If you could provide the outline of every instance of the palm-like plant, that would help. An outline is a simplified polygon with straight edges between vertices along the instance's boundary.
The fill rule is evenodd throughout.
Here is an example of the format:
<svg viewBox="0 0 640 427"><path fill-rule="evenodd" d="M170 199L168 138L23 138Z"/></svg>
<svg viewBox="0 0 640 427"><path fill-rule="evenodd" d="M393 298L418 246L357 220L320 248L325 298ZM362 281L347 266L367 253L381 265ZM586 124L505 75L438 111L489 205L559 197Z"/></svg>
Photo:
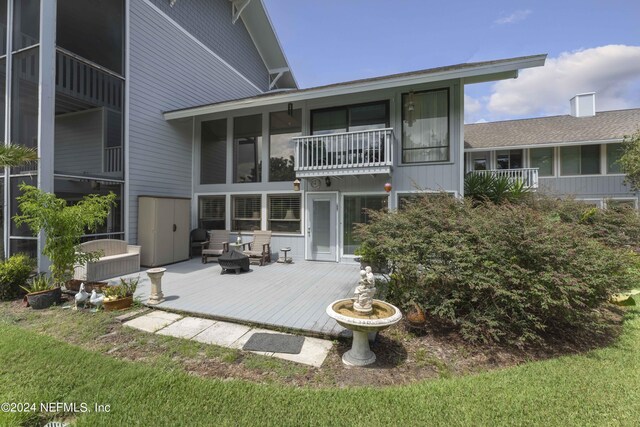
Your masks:
<svg viewBox="0 0 640 427"><path fill-rule="evenodd" d="M12 167L19 166L34 162L38 160L37 151L36 149L16 144L7 144L9 145L0 144L0 167Z"/></svg>

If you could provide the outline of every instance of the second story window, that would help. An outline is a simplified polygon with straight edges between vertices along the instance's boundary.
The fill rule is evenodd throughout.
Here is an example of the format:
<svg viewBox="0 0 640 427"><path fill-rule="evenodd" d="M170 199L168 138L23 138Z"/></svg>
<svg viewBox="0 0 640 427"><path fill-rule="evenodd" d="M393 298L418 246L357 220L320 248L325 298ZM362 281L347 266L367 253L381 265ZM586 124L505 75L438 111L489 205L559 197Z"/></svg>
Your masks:
<svg viewBox="0 0 640 427"><path fill-rule="evenodd" d="M295 181L294 162L295 146L292 138L301 135L301 109L292 110L292 115L288 111L276 112L270 113L269 152L269 181Z"/></svg>
<svg viewBox="0 0 640 427"><path fill-rule="evenodd" d="M311 129L313 135L321 135L348 132L354 132L377 129L383 129L389 127L389 114L388 101L370 103L324 109L311 111Z"/></svg>
<svg viewBox="0 0 640 427"><path fill-rule="evenodd" d="M580 146L566 146L560 148L561 172L562 176L573 175L592 175L601 173L600 164L600 145L584 145Z"/></svg>
<svg viewBox="0 0 640 427"><path fill-rule="evenodd" d="M406 93L402 95L402 163L440 162L449 160L449 89L440 89L430 91Z"/></svg>
<svg viewBox="0 0 640 427"><path fill-rule="evenodd" d="M261 114L239 117L234 118L234 154L233 158L234 172L234 183L257 182L261 182L262 122L262 118Z"/></svg>
<svg viewBox="0 0 640 427"><path fill-rule="evenodd" d="M554 169L554 147L542 147L540 148L534 148L530 149L529 153L530 157L530 166L533 168L538 168L539 176L553 176L555 172Z"/></svg>

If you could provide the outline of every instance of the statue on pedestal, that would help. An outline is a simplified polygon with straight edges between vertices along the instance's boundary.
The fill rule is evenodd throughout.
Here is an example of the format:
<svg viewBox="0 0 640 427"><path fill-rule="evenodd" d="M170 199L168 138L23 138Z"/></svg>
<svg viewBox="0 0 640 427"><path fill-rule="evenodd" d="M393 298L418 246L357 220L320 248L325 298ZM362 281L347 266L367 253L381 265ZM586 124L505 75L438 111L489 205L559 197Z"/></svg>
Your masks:
<svg viewBox="0 0 640 427"><path fill-rule="evenodd" d="M368 265L365 270L360 270L360 278L359 285L356 287L355 292L353 308L357 311L363 313L369 313L373 311L372 306L373 298L377 290L375 287L375 279L371 269Z"/></svg>

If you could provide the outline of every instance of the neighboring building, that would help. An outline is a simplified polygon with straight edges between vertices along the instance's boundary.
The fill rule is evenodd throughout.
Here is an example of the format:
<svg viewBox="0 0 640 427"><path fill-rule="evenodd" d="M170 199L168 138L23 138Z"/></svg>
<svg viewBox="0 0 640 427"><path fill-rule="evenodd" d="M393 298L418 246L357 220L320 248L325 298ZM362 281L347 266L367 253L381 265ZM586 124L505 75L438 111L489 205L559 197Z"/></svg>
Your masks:
<svg viewBox="0 0 640 427"><path fill-rule="evenodd" d="M613 204L627 204L638 208L640 195L623 184L624 176L617 161L621 154L621 143L625 135L631 135L640 128L640 108L624 110L595 112L595 93L577 94L571 101L571 115L558 116L465 125L465 170L509 176L522 179L534 189L558 196L571 196L590 204L602 207Z"/></svg>
<svg viewBox="0 0 640 427"><path fill-rule="evenodd" d="M545 55L458 65L299 90L261 0L0 0L0 21L5 23L0 68L6 71L0 82L5 98L5 109L0 115L6 141L38 148L40 160L36 166L7 169L1 181L4 192L3 218L5 254L27 252L35 255L43 243L12 223L20 182L33 183L72 202L87 194L114 191L119 201L102 230L86 239L114 237L137 243L139 195L191 198L191 226L245 233L258 229L274 231L272 251L290 245L293 258L332 261L352 258L358 243L352 234L352 224L366 220L365 208L396 207L401 199L419 191L446 191L458 196L463 195L464 85L516 77L520 69L544 65ZM388 181L394 188L389 194L383 189Z"/></svg>
<svg viewBox="0 0 640 427"><path fill-rule="evenodd" d="M5 100L0 113L0 126L6 141L38 148L40 161L34 166L5 170L0 181L3 192L2 224L4 229L3 247L5 254L21 252L37 254L37 241L25 227L16 227L11 218L17 211L16 198L20 182L35 184L70 201L78 200L86 194L113 191L118 195L118 207L111 212L107 223L97 234L86 238L114 237L136 242L137 199L140 194L192 197L192 121L165 122L162 111L203 103L256 95L272 89L296 88L296 84L261 1L252 1L240 10L237 2L222 0L0 0L0 19L3 37L0 47L0 91Z"/></svg>

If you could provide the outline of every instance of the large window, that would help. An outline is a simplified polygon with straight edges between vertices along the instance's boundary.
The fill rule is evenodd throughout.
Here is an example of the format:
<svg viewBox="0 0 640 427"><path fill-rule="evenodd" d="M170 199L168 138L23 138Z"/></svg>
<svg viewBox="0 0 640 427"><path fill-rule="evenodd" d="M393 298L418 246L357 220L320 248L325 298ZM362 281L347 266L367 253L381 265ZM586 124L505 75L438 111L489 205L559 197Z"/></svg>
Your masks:
<svg viewBox="0 0 640 427"><path fill-rule="evenodd" d="M449 89L444 89L430 91L402 94L402 159L403 163L436 162L449 160Z"/></svg>
<svg viewBox="0 0 640 427"><path fill-rule="evenodd" d="M294 195L268 195L268 229L278 233L294 233L299 234L301 231L301 197L298 193Z"/></svg>
<svg viewBox="0 0 640 427"><path fill-rule="evenodd" d="M224 184L226 181L226 156L227 122L225 118L220 120L206 121L201 123L201 142L200 165L200 184Z"/></svg>
<svg viewBox="0 0 640 427"><path fill-rule="evenodd" d="M358 247L359 243L354 234L354 226L358 223L367 223L369 220L368 210L379 210L388 207L388 196L376 195L361 195L357 196L344 196L343 241L343 253L347 255L354 254L356 248Z"/></svg>
<svg viewBox="0 0 640 427"><path fill-rule="evenodd" d="M253 231L261 229L261 195L252 195L250 196L232 196L232 220L231 227L233 231Z"/></svg>
<svg viewBox="0 0 640 427"><path fill-rule="evenodd" d="M554 147L545 147L543 148L534 148L530 149L530 166L533 168L538 168L538 172L539 176L554 176Z"/></svg>
<svg viewBox="0 0 640 427"><path fill-rule="evenodd" d="M519 169L523 167L523 150L500 150L496 152L496 169Z"/></svg>
<svg viewBox="0 0 640 427"><path fill-rule="evenodd" d="M618 162L622 155L624 151L621 143L617 143L613 144L606 144L607 168L607 174L618 174L622 173L621 167Z"/></svg>
<svg viewBox="0 0 640 427"><path fill-rule="evenodd" d="M292 138L301 135L301 109L296 109L289 113L288 111L274 112L270 114L269 157L270 155L269 172L269 181L295 181L294 162L295 146Z"/></svg>
<svg viewBox="0 0 640 427"><path fill-rule="evenodd" d="M561 166L561 175L565 176L570 175L583 175L600 174L600 145L584 145L582 146L569 146L560 148Z"/></svg>
<svg viewBox="0 0 640 427"><path fill-rule="evenodd" d="M489 169L489 152L472 152L471 155L471 165L472 171L476 171L487 170Z"/></svg>
<svg viewBox="0 0 640 427"><path fill-rule="evenodd" d="M226 196L203 196L198 199L199 208L198 206L198 227L209 230L222 230L226 229L225 222L226 200Z"/></svg>
<svg viewBox="0 0 640 427"><path fill-rule="evenodd" d="M234 120L234 183L257 182L261 182L261 166L262 132L262 116L258 114L253 116L236 117Z"/></svg>
<svg viewBox="0 0 640 427"><path fill-rule="evenodd" d="M362 131L376 129L383 129L389 127L389 121L388 102L383 101L373 103L336 107L327 109L315 110L311 112L311 127L313 135L320 135L337 133Z"/></svg>

